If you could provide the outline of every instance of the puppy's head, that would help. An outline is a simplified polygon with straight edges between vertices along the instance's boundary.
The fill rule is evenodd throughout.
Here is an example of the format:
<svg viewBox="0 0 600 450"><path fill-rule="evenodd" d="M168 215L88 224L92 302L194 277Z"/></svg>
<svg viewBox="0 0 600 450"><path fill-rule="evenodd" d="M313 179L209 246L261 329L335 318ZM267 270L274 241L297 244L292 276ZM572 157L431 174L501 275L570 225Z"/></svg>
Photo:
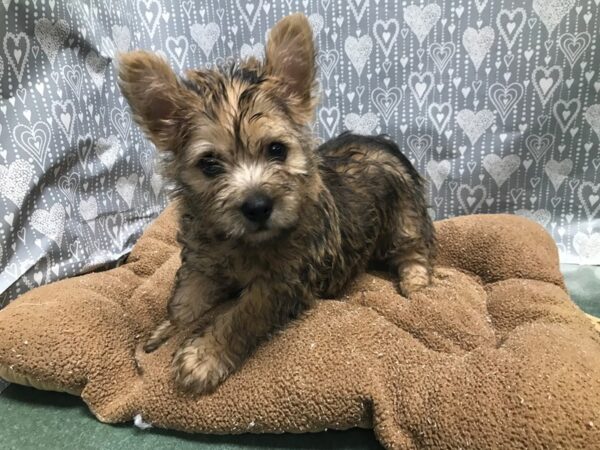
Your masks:
<svg viewBox="0 0 600 450"><path fill-rule="evenodd" d="M304 199L315 195L317 170L310 129L316 106L315 83L315 53L311 28L304 15L296 14L280 20L270 32L264 63L252 59L230 68L188 71L184 79L178 78L161 57L145 52L134 52L123 55L120 62L120 86L131 107L134 118L160 151L170 151L175 155L167 175L176 181L182 193L193 199L197 214L216 236L256 243L267 241L294 227L301 216Z"/></svg>

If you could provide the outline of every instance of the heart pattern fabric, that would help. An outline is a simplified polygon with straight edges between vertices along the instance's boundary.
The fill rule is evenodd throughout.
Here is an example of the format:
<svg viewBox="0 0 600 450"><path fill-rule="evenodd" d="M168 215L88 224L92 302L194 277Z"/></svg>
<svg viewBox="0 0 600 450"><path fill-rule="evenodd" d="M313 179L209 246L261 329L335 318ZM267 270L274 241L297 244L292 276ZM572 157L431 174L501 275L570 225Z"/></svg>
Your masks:
<svg viewBox="0 0 600 450"><path fill-rule="evenodd" d="M163 180L155 173L153 149L132 122L131 113L116 84L114 59L116 52L141 47L150 48L158 43L174 64L188 64L193 36L203 38L199 51L209 53L215 44L220 30L208 25L202 33L171 34L167 13L172 7L158 0L131 1L110 5L105 2L73 2L64 0L28 4L6 1L0 2L0 17L10 18L0 29L0 243L0 307L27 290L36 286L114 263L127 253L148 222L162 211L167 202ZM194 23L206 23L199 18Z"/></svg>
<svg viewBox="0 0 600 450"><path fill-rule="evenodd" d="M600 0L541 1L437 0L394 2L375 0L301 0L277 2L270 0L209 0L202 2L159 0L29 2L29 7L10 0L0 2L0 17L21 17L0 27L0 217L0 306L29 288L115 261L127 252L143 228L167 204L163 180L154 169L154 149L142 135L116 85L116 53L141 47L165 56L177 72L248 57L264 58L265 39L276 20L297 10L306 13L315 35L321 101L314 124L314 133L324 141L347 129L360 134L389 134L429 182L430 209L436 220L460 214L509 212L535 219L556 238L564 262L600 263L596 237L600 232L600 56L593 39L600 31Z"/></svg>

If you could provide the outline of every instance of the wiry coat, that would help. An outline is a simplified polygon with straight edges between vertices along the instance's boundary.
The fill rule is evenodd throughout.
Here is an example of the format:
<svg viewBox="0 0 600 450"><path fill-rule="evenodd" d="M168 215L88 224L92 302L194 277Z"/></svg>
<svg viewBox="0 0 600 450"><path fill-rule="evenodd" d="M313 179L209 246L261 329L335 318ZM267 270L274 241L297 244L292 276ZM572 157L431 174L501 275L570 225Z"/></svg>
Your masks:
<svg viewBox="0 0 600 450"><path fill-rule="evenodd" d="M337 296L355 275L374 262L386 264L400 275L400 290L407 296L429 284L435 249L433 227L425 204L424 181L390 138L368 137L346 133L316 148L310 128L316 106L314 48L309 23L302 15L293 15L279 22L271 31L264 64L254 60L226 69L189 71L184 80L175 76L165 63L155 56L140 52L126 55L121 59L120 83L135 118L159 149L174 153L164 168L165 176L175 184L174 197L180 209L181 266L168 308L169 320L159 326L145 347L149 352L182 327L195 326L195 333L175 355L174 372L179 385L196 392L209 392L241 365L261 340L311 306L317 298ZM260 222L243 212L248 201L259 197L268 203L268 211Z"/></svg>

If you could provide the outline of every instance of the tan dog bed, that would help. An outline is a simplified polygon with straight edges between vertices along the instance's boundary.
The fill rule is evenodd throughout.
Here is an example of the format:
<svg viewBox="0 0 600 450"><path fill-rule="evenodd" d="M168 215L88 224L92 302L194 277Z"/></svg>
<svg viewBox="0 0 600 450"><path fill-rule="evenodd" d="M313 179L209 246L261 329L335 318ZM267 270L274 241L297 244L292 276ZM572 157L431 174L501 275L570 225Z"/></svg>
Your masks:
<svg viewBox="0 0 600 450"><path fill-rule="evenodd" d="M540 226L525 219L506 215L472 216L437 222L440 245L439 269L433 286L409 301L397 294L392 281L375 275L362 275L342 301L322 301L313 311L259 348L255 355L211 396L191 398L177 392L167 370L179 336L148 356L140 350L141 343L165 314L165 304L179 263L173 208L169 208L143 235L125 265L115 269L62 281L30 291L0 312L0 376L17 383L80 395L99 419L106 422L128 421L138 414L155 426L204 433L289 432L319 431L328 428L373 427L379 441L388 448L471 448L476 449L525 448L600 448L600 336L588 318L571 302L564 288L553 241Z"/></svg>

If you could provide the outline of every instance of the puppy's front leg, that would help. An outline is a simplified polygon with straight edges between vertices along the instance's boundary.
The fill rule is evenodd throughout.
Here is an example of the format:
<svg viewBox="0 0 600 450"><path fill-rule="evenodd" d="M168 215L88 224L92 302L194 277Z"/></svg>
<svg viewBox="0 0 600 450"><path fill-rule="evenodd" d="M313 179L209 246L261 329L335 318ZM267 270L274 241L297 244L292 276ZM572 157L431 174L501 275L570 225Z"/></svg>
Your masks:
<svg viewBox="0 0 600 450"><path fill-rule="evenodd" d="M232 373L240 367L259 342L275 329L283 326L313 303L313 299L304 287L286 285L271 281L257 280L247 287L236 304L225 313L217 317L213 324L207 328L203 334L190 338L176 354L174 358L173 367L176 383L185 390L197 393L206 393L214 391L218 385Z"/></svg>
<svg viewBox="0 0 600 450"><path fill-rule="evenodd" d="M197 321L213 307L223 296L224 289L215 285L211 280L200 273L192 270L184 264L178 270L172 295L168 303L167 309L169 318L161 323L152 333L144 346L144 351L148 353L154 351L182 328L192 324Z"/></svg>

